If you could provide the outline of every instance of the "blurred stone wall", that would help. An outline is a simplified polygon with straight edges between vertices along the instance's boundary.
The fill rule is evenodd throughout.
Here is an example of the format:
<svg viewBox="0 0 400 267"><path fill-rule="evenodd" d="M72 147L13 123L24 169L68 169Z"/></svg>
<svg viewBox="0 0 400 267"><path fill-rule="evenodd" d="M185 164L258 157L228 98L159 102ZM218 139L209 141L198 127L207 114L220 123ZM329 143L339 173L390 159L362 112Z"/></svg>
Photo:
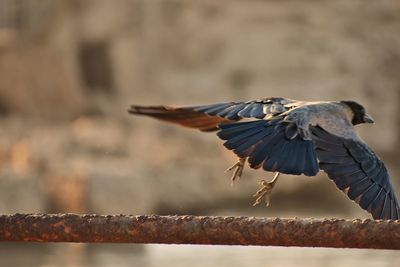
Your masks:
<svg viewBox="0 0 400 267"><path fill-rule="evenodd" d="M215 136L177 128L146 119L131 117L125 112L130 103L188 105L277 96L308 100L328 100L353 99L363 103L378 123L360 127L360 133L388 164L395 182L399 186L397 159L399 155L398 105L400 86L400 3L394 0L374 1L349 0L327 1L254 1L225 0L221 1L161 0L42 0L0 0L0 109L2 126L0 130L0 213L64 211L110 213L131 213L206 212L220 208L234 209L238 206L250 210L251 193L257 189L255 180L268 174L247 170L245 179L233 188L229 187L228 175L221 172L236 160L231 154L223 149ZM278 215L280 206L294 216L306 211L315 216L315 209L347 216L368 216L341 194L325 176L319 178L289 177L282 179L272 200L278 208L254 210L266 215Z"/></svg>

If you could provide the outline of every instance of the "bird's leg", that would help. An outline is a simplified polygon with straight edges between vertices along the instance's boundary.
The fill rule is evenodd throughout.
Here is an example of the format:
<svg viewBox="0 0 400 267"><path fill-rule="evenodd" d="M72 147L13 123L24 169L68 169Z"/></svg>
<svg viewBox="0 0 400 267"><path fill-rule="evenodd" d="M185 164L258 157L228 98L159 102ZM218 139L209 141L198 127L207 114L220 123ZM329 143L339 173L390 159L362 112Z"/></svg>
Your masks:
<svg viewBox="0 0 400 267"><path fill-rule="evenodd" d="M252 196L256 197L256 199L253 205L254 206L260 204L263 198L265 199L265 203L267 207L269 206L270 198L271 193L274 186L277 181L280 174L279 172L276 172L274 178L269 182L264 181L266 180L261 180L260 184L263 186Z"/></svg>
<svg viewBox="0 0 400 267"><path fill-rule="evenodd" d="M230 171L234 169L234 171L231 177L231 180L232 184L237 180L239 180L242 175L244 167L244 164L246 159L244 158L239 158L238 162L233 165L224 171L226 172Z"/></svg>

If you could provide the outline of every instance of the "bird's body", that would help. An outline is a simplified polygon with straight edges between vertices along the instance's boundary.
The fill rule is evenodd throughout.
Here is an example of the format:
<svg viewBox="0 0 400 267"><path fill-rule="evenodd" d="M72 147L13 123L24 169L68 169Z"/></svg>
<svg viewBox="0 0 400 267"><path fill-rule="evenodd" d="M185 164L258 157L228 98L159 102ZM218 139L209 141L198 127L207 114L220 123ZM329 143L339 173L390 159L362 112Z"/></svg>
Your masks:
<svg viewBox="0 0 400 267"><path fill-rule="evenodd" d="M244 102L235 102L180 108L157 106L146 107L140 106L132 106L129 113L148 116L204 131L218 130L217 135L225 141L224 146L234 152L239 158L239 162L232 167L237 168L233 177L240 176L245 160L251 168L262 168L267 171L297 175L304 174L310 176L316 175L320 169L325 171L338 187L363 208L370 212L375 219L400 219L400 208L387 171L381 160L367 146L356 133L354 126L361 123L372 123L372 119L361 105L353 101L321 101L315 102L297 101L285 98L266 98L261 100ZM269 192L271 188L263 190Z"/></svg>

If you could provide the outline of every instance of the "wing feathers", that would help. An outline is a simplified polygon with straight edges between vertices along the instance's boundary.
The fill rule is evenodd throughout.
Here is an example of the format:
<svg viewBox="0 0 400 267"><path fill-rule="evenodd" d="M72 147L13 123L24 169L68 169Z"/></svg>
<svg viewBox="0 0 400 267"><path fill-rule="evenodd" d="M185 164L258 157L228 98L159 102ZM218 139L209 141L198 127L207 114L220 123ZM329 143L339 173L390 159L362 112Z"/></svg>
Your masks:
<svg viewBox="0 0 400 267"><path fill-rule="evenodd" d="M231 124L232 125L220 125L220 131L216 134L222 139L227 141L223 144L230 149L241 158L247 158L251 168L258 168L262 166L265 171L277 171L290 174L303 174L311 176L316 174L319 170L312 141L308 140L304 140L298 135L293 139L286 138L286 130L288 126L288 122L283 122L283 117L272 120L264 120Z"/></svg>
<svg viewBox="0 0 400 267"><path fill-rule="evenodd" d="M375 219L399 219L398 213L399 205L392 186L390 182L390 178L386 168L382 162L365 144L360 141L341 138L330 134L318 127L312 127L313 138L318 156L320 168L326 172L339 188L347 194L349 198L355 201L364 209L370 212Z"/></svg>

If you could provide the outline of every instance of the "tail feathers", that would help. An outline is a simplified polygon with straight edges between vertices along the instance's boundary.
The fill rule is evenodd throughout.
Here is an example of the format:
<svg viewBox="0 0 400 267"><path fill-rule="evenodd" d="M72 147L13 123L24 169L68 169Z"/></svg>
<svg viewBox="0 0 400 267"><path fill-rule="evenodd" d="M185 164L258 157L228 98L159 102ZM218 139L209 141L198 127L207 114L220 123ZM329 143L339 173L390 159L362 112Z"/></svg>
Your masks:
<svg viewBox="0 0 400 267"><path fill-rule="evenodd" d="M207 115L207 114L197 111L190 107L186 108L182 108L163 106L142 106L132 105L128 111L129 113L137 115L143 115L152 117L161 120L181 125L181 126L198 129L202 131L213 131L217 130L220 123L226 122L230 122L230 121L220 117Z"/></svg>
<svg viewBox="0 0 400 267"><path fill-rule="evenodd" d="M293 174L297 175L302 174L313 176L319 171L316 155L312 141L308 140L303 140L300 135L287 137L287 131L288 123L283 123L278 120L270 121L261 120L257 121L229 124L231 125L221 125L218 135L221 139L226 140L224 146L230 149L241 158L248 158L249 165L253 168L262 168L267 171L276 171L288 174Z"/></svg>

